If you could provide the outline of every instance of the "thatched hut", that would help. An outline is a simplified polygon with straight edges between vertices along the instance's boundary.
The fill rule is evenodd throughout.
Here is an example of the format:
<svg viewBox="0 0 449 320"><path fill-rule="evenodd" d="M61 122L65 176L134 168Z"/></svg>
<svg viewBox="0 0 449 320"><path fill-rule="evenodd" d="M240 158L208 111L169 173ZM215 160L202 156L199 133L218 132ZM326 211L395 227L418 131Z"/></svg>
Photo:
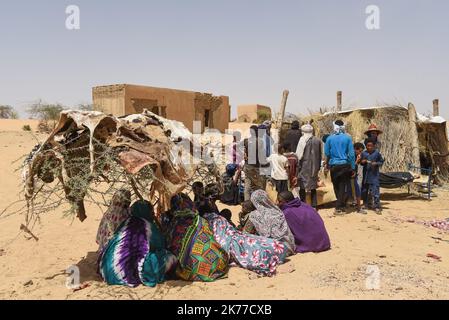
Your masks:
<svg viewBox="0 0 449 320"><path fill-rule="evenodd" d="M347 125L347 131L352 136L354 141L363 141L365 137L364 133L370 124L375 123L384 133L380 136L381 144L381 153L385 156L384 172L407 171L410 163L413 163L413 150L415 145L419 147L419 165L423 168L432 168L436 182L449 182L449 174L448 135L446 129L446 120L441 117L426 117L416 113L416 121L409 118L409 109L401 106L380 106L378 107L362 108L324 113L310 116L307 121L313 120L312 124L315 128L317 136L322 137L333 132L333 122L338 119L342 119Z"/></svg>

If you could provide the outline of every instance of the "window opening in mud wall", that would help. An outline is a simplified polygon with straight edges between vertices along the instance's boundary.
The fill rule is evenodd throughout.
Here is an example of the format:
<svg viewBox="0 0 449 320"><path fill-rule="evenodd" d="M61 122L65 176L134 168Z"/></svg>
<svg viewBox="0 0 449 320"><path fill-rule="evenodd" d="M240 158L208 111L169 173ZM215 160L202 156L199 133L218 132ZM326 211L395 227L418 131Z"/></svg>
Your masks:
<svg viewBox="0 0 449 320"><path fill-rule="evenodd" d="M134 109L136 113L142 113L144 109L146 109L154 113L159 114L158 112L154 112L153 110L158 110L157 101L158 100L148 99L132 99L132 104Z"/></svg>
<svg viewBox="0 0 449 320"><path fill-rule="evenodd" d="M156 114L165 118L167 117L166 112L166 106L154 106L151 110L152 113Z"/></svg>
<svg viewBox="0 0 449 320"><path fill-rule="evenodd" d="M204 128L209 128L210 126L210 121L211 111L209 110L205 110L204 115Z"/></svg>

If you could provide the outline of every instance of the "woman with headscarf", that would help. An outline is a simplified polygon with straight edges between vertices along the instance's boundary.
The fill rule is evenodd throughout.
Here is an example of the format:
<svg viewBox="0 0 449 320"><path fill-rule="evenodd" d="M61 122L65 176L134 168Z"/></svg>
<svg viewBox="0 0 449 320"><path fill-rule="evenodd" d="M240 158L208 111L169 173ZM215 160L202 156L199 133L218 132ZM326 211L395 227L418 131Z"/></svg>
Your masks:
<svg viewBox="0 0 449 320"><path fill-rule="evenodd" d="M106 212L103 216L101 221L97 232L96 241L99 246L98 250L100 253L114 235L115 232L120 225L131 216L130 208L129 207L131 203L131 191L124 189L120 189L113 195L112 199L111 204Z"/></svg>
<svg viewBox="0 0 449 320"><path fill-rule="evenodd" d="M259 235L265 237L284 242L290 254L294 254L295 250L295 243L293 235L289 228L283 212L271 201L265 190L256 190L251 196L251 201L256 209L256 210L250 213L249 218Z"/></svg>
<svg viewBox="0 0 449 320"><path fill-rule="evenodd" d="M295 241L296 246L295 248L297 253L315 252L315 253L329 250L331 246L329 237L323 220L316 210L299 199L294 197L292 193L288 191L278 194L278 205L283 212L290 229L292 231Z"/></svg>
<svg viewBox="0 0 449 320"><path fill-rule="evenodd" d="M213 231L214 237L221 247L226 251L230 258L231 262L235 263L239 266L265 276L270 276L275 273L278 266L283 263L289 251L284 242L243 232L238 230L234 227L223 217L214 213L206 213L203 217L207 220Z"/></svg>
<svg viewBox="0 0 449 320"><path fill-rule="evenodd" d="M240 199L239 187L236 182L234 177L239 166L235 164L227 164L225 173L222 176L222 181L224 190L220 197L220 202L231 205L236 205L240 203Z"/></svg>
<svg viewBox="0 0 449 320"><path fill-rule="evenodd" d="M313 135L314 128L309 124L304 124L301 128L303 135L299 141L296 153L299 163L298 162L299 169L298 180L300 189L299 194L302 202L306 202L306 196L307 192L311 192L311 206L316 209L317 205L317 199L318 175L321 167L322 155L322 141Z"/></svg>
<svg viewBox="0 0 449 320"><path fill-rule="evenodd" d="M153 207L148 201L137 201L131 208L131 214L129 218L124 221L100 253L98 270L104 281L111 285L123 285L133 287L142 284L153 287L157 284L165 281L165 276L173 270L177 263L177 259L173 254L166 250L166 244L165 239L154 220L154 212Z"/></svg>
<svg viewBox="0 0 449 320"><path fill-rule="evenodd" d="M228 269L229 256L221 247L214 238L213 233L209 226L208 222L192 207L190 202L181 195L177 195L172 198L171 204L172 204L171 212L173 216L168 232L168 248L178 259L178 265L176 269L176 275L180 278L187 281L199 281L210 282L226 276ZM205 206L206 202L200 206Z"/></svg>

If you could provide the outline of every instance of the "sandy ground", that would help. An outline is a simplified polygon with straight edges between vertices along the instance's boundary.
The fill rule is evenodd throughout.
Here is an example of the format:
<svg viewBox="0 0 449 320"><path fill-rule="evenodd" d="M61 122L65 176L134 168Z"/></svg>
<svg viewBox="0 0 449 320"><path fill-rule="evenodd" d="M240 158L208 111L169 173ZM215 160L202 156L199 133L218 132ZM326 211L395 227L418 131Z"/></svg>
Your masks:
<svg viewBox="0 0 449 320"><path fill-rule="evenodd" d="M341 217L333 217L331 207L320 211L332 240L332 250L324 253L295 255L290 260L296 271L276 275L270 278L258 278L243 269L231 268L228 278L211 283L192 283L180 281L169 281L154 288L141 286L134 289L104 285L96 273L96 248L95 237L101 214L98 208L88 207L88 218L84 223L62 216L63 208L42 216L41 224L35 227L34 231L40 241L30 239L18 229L25 217L17 215L0 217L0 299L413 299L449 299L449 233L409 222L395 222L394 218L418 217L424 219L449 218L449 189L436 190L437 196L431 202L415 197L409 197L402 190L383 194L382 201L385 209L382 217L370 212L366 217L354 213ZM20 131L23 125L8 126L1 121L0 126L1 210L19 198L20 184L20 173L13 170L20 165L12 162L31 150L36 141L30 133ZM88 287L78 291L67 289L65 270L72 265L79 266L81 279ZM368 285L376 274L380 275L379 288L369 289ZM426 257L429 252L441 256L441 261ZM239 208L235 207L231 209L236 214Z"/></svg>
<svg viewBox="0 0 449 320"><path fill-rule="evenodd" d="M34 119L0 119L0 131L23 131L23 126L28 125L30 126L33 132L36 132L37 130L38 125L39 121Z"/></svg>

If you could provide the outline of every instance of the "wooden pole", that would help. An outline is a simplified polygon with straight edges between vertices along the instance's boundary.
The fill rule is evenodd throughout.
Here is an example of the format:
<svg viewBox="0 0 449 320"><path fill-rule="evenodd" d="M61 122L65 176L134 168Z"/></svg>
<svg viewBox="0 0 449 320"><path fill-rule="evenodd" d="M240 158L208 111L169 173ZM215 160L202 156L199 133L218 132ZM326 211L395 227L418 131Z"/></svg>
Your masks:
<svg viewBox="0 0 449 320"><path fill-rule="evenodd" d="M342 91L337 91L337 111L341 111L342 109Z"/></svg>
<svg viewBox="0 0 449 320"><path fill-rule="evenodd" d="M409 119L409 123L411 139L412 157L411 161L413 166L418 167L420 167L419 140L418 136L417 123L417 116L415 106L411 103L409 103L408 106Z"/></svg>
<svg viewBox="0 0 449 320"><path fill-rule="evenodd" d="M283 126L282 125L285 114L286 105L289 93L289 91L288 90L284 90L279 113L278 116L278 118L276 120L275 127L279 129Z"/></svg>
<svg viewBox="0 0 449 320"><path fill-rule="evenodd" d="M436 99L434 100L433 101L433 115L434 117L439 116L439 101L440 100Z"/></svg>

